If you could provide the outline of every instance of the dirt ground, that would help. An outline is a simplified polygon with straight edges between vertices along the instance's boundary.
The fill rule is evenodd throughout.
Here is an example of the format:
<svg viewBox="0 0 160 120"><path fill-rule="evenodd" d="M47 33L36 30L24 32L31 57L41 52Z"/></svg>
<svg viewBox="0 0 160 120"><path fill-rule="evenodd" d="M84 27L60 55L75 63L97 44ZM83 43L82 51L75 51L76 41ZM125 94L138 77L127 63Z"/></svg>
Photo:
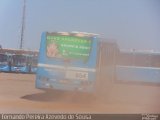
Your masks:
<svg viewBox="0 0 160 120"><path fill-rule="evenodd" d="M107 93L105 99L101 99L93 97L87 97L87 95L83 95L72 92L65 92L55 91L52 93L48 93L44 91L35 88L35 75L25 74L2 73L0 73L0 113L129 113L160 113L160 86L136 84L130 84L113 82L109 88Z"/></svg>

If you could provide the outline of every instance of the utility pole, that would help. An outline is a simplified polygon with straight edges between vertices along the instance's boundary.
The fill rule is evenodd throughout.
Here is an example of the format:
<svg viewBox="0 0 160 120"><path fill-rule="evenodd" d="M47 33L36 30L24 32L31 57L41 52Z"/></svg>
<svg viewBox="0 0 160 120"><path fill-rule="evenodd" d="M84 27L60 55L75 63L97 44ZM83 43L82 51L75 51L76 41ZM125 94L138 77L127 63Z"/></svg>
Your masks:
<svg viewBox="0 0 160 120"><path fill-rule="evenodd" d="M20 49L23 49L24 39L24 34L25 22L25 18L26 4L26 0L23 0L23 7L22 18L22 22L21 31L20 44Z"/></svg>

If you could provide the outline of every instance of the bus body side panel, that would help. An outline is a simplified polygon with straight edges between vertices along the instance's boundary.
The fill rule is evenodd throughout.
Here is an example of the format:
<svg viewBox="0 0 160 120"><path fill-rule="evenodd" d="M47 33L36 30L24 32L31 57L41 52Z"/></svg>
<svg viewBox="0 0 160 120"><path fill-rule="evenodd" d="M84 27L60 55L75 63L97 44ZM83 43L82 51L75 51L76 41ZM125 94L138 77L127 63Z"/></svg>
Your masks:
<svg viewBox="0 0 160 120"><path fill-rule="evenodd" d="M155 83L160 83L160 68L143 67L125 66L117 66L116 69L117 80L122 81L138 82Z"/></svg>
<svg viewBox="0 0 160 120"><path fill-rule="evenodd" d="M32 66L31 67L31 73L35 73L34 74L37 72L37 67L35 66L36 67Z"/></svg>
<svg viewBox="0 0 160 120"><path fill-rule="evenodd" d="M29 73L29 68L26 66L20 66L22 67L16 66L11 66L11 70L12 72L25 73Z"/></svg>
<svg viewBox="0 0 160 120"><path fill-rule="evenodd" d="M9 65L0 65L0 71L5 72L9 72L10 70L10 69Z"/></svg>
<svg viewBox="0 0 160 120"><path fill-rule="evenodd" d="M46 37L46 33L43 33L41 39L40 52L38 62L38 66L36 80L36 87L39 88L52 88L62 90L74 90L76 89L82 91L93 91L94 83L96 79L96 69L97 49L97 39L95 38L93 39L90 56L89 57L88 62L84 63L83 61L72 61L68 63L65 63L63 59L53 59L47 58L46 53L46 43L45 41Z"/></svg>

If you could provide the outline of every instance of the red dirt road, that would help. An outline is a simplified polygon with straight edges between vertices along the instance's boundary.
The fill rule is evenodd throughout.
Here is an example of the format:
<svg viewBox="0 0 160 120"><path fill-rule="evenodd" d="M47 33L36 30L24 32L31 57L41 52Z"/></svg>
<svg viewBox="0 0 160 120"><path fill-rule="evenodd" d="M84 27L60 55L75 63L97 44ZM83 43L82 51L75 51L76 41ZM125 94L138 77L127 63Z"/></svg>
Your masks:
<svg viewBox="0 0 160 120"><path fill-rule="evenodd" d="M66 92L65 93L56 91L52 94L50 94L35 88L35 75L22 74L4 73L0 73L0 113L160 113L160 86L156 86L132 84L123 84L113 82L109 90L106 94L106 99L97 99L91 97L87 98L87 95L83 96L76 93Z"/></svg>

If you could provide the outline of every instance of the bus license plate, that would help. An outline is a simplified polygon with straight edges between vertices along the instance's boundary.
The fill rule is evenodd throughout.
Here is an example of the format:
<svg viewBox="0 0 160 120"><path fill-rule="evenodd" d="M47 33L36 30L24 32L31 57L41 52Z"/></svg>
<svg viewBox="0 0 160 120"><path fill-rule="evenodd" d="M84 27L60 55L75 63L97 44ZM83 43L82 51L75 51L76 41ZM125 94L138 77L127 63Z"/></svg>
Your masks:
<svg viewBox="0 0 160 120"><path fill-rule="evenodd" d="M84 80L88 80L88 73L87 72L83 72L71 71L66 71L66 78L69 79L75 79Z"/></svg>

